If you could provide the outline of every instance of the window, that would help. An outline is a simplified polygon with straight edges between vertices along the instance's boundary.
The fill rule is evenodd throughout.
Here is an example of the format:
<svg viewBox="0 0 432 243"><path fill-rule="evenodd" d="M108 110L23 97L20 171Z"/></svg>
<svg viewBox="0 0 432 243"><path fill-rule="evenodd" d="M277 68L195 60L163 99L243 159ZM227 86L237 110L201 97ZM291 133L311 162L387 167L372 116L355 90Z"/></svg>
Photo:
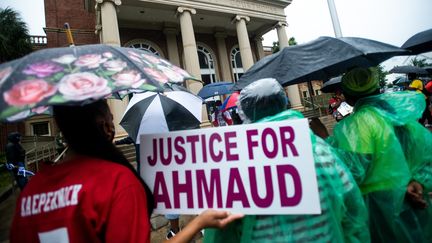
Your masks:
<svg viewBox="0 0 432 243"><path fill-rule="evenodd" d="M129 46L129 47L137 49L144 50L148 51L156 55L160 56L160 53L154 48L150 45L145 43L138 43L130 45Z"/></svg>
<svg viewBox="0 0 432 243"><path fill-rule="evenodd" d="M162 50L154 43L150 41L143 39L135 39L124 44L125 47L133 48L147 51L164 58L164 56Z"/></svg>
<svg viewBox="0 0 432 243"><path fill-rule="evenodd" d="M315 89L315 93L317 96L321 94L321 90L317 89L316 91Z"/></svg>
<svg viewBox="0 0 432 243"><path fill-rule="evenodd" d="M198 44L197 49L202 81L205 83L204 85L212 83L218 80L216 78L215 63L213 57L213 56L210 51L206 48Z"/></svg>
<svg viewBox="0 0 432 243"><path fill-rule="evenodd" d="M308 96L308 91L302 91L304 99L305 98L309 97Z"/></svg>
<svg viewBox="0 0 432 243"><path fill-rule="evenodd" d="M47 121L45 122L41 122L31 123L32 130L32 134L38 136L49 136L50 134L49 122Z"/></svg>
<svg viewBox="0 0 432 243"><path fill-rule="evenodd" d="M235 81L237 82L240 78L244 72L243 66L242 64L240 52L239 47L236 47L232 49L231 54L231 63Z"/></svg>

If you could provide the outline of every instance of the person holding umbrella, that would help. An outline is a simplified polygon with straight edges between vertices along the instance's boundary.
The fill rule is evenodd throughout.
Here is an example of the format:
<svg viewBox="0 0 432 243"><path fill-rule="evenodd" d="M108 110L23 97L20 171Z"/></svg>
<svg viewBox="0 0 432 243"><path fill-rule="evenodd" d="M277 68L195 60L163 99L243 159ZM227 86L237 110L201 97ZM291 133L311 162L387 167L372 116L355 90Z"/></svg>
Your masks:
<svg viewBox="0 0 432 243"><path fill-rule="evenodd" d="M432 134L417 122L425 105L423 96L414 92L400 92L379 94L378 74L375 68L354 68L342 77L342 88L348 103L354 106L353 114L339 122L334 129L334 136L329 138L329 142L337 149L340 156L352 173L362 192L367 207L369 211L369 226L372 242L432 242L432 208L427 195L432 189L432 155L429 148L432 143Z"/></svg>

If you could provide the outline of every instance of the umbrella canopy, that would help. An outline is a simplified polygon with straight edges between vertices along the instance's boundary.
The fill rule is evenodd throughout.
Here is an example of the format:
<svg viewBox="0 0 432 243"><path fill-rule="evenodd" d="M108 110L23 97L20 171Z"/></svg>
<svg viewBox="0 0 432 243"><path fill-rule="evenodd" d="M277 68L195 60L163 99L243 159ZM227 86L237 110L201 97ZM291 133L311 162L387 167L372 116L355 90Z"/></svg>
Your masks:
<svg viewBox="0 0 432 243"><path fill-rule="evenodd" d="M42 49L17 60L0 65L0 90L2 94L0 98L0 120L23 112L27 113L35 108L61 104L75 104L83 105L121 91L128 90L153 91L164 91L164 84L171 82L180 83L187 79L195 79L185 71L163 59L148 52L130 48L117 47L106 45L86 45L73 47ZM128 93L123 91L123 95Z"/></svg>
<svg viewBox="0 0 432 243"><path fill-rule="evenodd" d="M332 93L336 91L337 89L341 87L342 76L338 76L338 77L333 78L326 82L324 84L321 89L322 92L327 93Z"/></svg>
<svg viewBox="0 0 432 243"><path fill-rule="evenodd" d="M409 38L401 47L412 51L411 55L416 55L422 53L432 51L432 29L430 29L418 33Z"/></svg>
<svg viewBox="0 0 432 243"><path fill-rule="evenodd" d="M408 74L409 73L413 73L421 75L426 75L429 73L423 68L422 68L415 66L411 66L407 65L409 66L396 66L389 71L391 73L404 73Z"/></svg>
<svg viewBox="0 0 432 243"><path fill-rule="evenodd" d="M369 39L349 37L340 38L324 37L320 38L305 44L287 47L276 53L262 59L244 73L233 89L239 90L256 80L264 78L275 78L284 86L315 80L328 80L333 77L340 75L353 67L368 67L375 66L391 57L398 55L407 54L409 51L387 44Z"/></svg>
<svg viewBox="0 0 432 243"><path fill-rule="evenodd" d="M188 92L180 91L173 91L162 94L153 92L149 92L134 94L127 107L120 124L134 141L139 144L139 135L143 134L147 134L165 132L195 128L199 127L202 119L201 116L202 110L202 99L199 97Z"/></svg>
<svg viewBox="0 0 432 243"><path fill-rule="evenodd" d="M231 87L232 88L234 84L231 82L216 82L204 86L199 92L198 95L199 96L204 99L215 96L228 94L232 93Z"/></svg>
<svg viewBox="0 0 432 243"><path fill-rule="evenodd" d="M424 67L423 68L430 74L432 74L432 66L426 66Z"/></svg>
<svg viewBox="0 0 432 243"><path fill-rule="evenodd" d="M409 77L403 76L399 76L401 77L397 77L392 83L396 85L404 84L405 83L410 83L411 81L407 78Z"/></svg>
<svg viewBox="0 0 432 243"><path fill-rule="evenodd" d="M225 99L225 100L222 104L220 108L220 110L225 110L237 107L237 103L239 94L239 92L235 92Z"/></svg>

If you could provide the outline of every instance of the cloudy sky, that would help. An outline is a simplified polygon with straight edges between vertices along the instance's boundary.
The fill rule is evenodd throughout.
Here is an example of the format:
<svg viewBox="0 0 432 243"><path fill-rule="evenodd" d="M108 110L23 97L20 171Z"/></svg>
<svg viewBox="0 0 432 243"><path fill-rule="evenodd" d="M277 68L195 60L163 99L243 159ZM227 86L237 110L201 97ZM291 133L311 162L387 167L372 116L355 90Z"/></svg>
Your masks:
<svg viewBox="0 0 432 243"><path fill-rule="evenodd" d="M400 46L411 36L421 31L432 28L432 0L334 0L337 10L341 26L343 36L348 36L368 38ZM334 33L329 11L327 4L327 0L292 0L292 4L285 9L288 25L287 32L289 37L295 37L299 44L313 40L320 36L334 36ZM43 28L45 25L43 0L0 0L0 7L4 7L9 6L19 11L22 15L24 20L28 23L31 35L44 35ZM396 57L384 63L385 68L390 69L395 65L399 65L410 62L406 57ZM271 46L273 41L277 41L277 34L273 31L264 36L264 45ZM421 57L432 58L432 54L428 53Z"/></svg>

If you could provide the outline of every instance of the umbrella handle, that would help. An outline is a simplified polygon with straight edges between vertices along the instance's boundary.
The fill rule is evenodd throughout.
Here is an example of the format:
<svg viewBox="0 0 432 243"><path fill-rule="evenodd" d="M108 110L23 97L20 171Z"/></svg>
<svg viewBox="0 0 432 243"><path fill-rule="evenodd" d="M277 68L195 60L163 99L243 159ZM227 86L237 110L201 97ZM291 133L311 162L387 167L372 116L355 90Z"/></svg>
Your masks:
<svg viewBox="0 0 432 243"><path fill-rule="evenodd" d="M64 25L65 29L68 42L70 47L76 46L74 44L74 42L72 34L70 27L68 23L65 23Z"/></svg>

